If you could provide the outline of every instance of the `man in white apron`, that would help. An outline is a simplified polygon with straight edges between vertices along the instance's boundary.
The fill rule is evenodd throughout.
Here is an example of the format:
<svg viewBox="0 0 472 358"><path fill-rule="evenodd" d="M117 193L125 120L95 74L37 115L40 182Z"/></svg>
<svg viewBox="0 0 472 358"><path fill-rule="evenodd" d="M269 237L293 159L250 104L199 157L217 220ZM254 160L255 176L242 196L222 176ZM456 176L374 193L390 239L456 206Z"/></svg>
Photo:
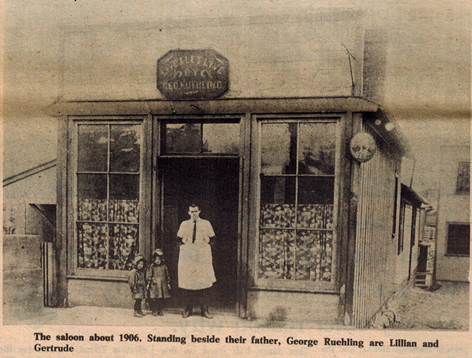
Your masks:
<svg viewBox="0 0 472 358"><path fill-rule="evenodd" d="M190 316L194 305L199 303L201 307L201 312L203 317L211 319L212 317L209 312L208 307L208 302L209 290L216 280L213 267L212 259L211 244L214 242L215 234L209 221L199 218L200 212L198 205L192 204L189 208L190 219L181 223L177 236L180 244L181 244L178 265L178 286L184 291L185 309L181 317L186 318Z"/></svg>

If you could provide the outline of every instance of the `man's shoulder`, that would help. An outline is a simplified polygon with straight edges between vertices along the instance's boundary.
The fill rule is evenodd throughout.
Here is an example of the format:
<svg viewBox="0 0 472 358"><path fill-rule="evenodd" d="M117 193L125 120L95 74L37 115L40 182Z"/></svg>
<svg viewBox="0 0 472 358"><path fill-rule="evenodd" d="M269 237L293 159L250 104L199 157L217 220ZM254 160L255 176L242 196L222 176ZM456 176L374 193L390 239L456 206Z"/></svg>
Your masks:
<svg viewBox="0 0 472 358"><path fill-rule="evenodd" d="M210 226L211 228L211 224L209 220L201 219L200 218L201 223L206 226Z"/></svg>

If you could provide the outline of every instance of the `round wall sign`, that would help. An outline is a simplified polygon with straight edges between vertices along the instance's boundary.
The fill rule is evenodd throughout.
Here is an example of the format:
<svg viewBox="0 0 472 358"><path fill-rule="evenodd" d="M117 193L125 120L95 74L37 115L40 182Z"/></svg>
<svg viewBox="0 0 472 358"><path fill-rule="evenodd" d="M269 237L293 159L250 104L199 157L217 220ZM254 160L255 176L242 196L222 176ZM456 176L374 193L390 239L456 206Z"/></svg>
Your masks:
<svg viewBox="0 0 472 358"><path fill-rule="evenodd" d="M350 150L353 157L358 161L362 163L369 161L373 157L376 152L377 148L375 140L371 134L361 132L354 135L355 136L351 139L350 146Z"/></svg>

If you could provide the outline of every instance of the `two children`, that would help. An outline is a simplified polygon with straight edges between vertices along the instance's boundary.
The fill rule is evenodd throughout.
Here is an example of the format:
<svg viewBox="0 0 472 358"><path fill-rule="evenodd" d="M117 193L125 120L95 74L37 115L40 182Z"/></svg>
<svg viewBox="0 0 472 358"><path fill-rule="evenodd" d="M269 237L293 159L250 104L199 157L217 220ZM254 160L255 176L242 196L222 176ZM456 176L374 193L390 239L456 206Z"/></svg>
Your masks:
<svg viewBox="0 0 472 358"><path fill-rule="evenodd" d="M150 307L153 316L164 316L162 309L163 303L163 299L171 297L170 292L170 279L167 266L164 262L164 255L162 250L156 249L152 255L152 262L146 270L145 265L145 260L143 256L139 255L134 258L134 267L129 276L129 283L132 294L132 298L135 300L134 309L134 316L140 318L145 315L142 311L142 299L148 298Z"/></svg>

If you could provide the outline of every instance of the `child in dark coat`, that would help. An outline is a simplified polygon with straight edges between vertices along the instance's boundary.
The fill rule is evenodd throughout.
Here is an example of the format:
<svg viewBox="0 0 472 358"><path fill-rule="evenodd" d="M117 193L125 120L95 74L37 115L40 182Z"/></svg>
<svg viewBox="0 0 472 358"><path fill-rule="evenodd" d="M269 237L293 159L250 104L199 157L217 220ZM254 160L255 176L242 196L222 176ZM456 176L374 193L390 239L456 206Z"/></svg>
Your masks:
<svg viewBox="0 0 472 358"><path fill-rule="evenodd" d="M141 304L142 306L142 300L146 298L145 285L145 260L143 256L137 255L134 260L134 269L130 273L128 280L131 289L132 297L135 301L134 306L134 317L142 318L145 315L142 311Z"/></svg>
<svg viewBox="0 0 472 358"><path fill-rule="evenodd" d="M152 256L152 263L148 268L146 274L146 281L148 285L148 295L150 307L153 316L163 316L164 314L162 310L163 303L163 299L171 297L169 290L170 290L170 279L167 266L164 262L164 255L162 250L156 249Z"/></svg>

